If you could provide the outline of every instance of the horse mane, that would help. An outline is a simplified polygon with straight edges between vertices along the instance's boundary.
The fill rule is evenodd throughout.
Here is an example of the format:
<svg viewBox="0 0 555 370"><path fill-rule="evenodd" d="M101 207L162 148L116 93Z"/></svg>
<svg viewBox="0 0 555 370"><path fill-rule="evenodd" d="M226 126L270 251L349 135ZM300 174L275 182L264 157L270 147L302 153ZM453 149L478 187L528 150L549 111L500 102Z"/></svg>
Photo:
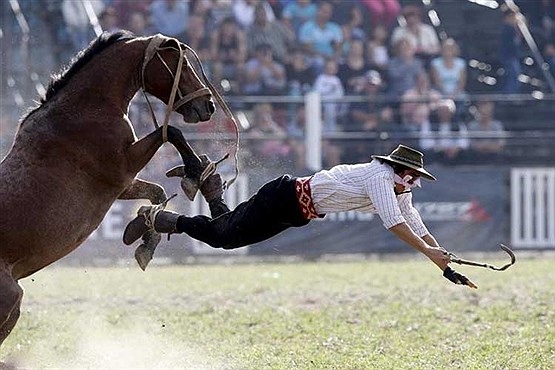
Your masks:
<svg viewBox="0 0 555 370"><path fill-rule="evenodd" d="M64 87L68 84L69 80L85 65L93 59L97 55L110 46L120 41L136 38L131 32L122 30L111 33L104 32L90 43L87 48L84 49L77 53L72 59L69 64L58 73L52 75L44 98L41 98L40 104L45 103Z"/></svg>
<svg viewBox="0 0 555 370"><path fill-rule="evenodd" d="M136 37L130 32L125 30L120 30L112 33L104 32L90 43L87 48L80 51L73 57L68 65L62 68L60 72L52 75L44 97L41 98L37 106L28 109L21 119L21 123L23 123L46 102L67 85L70 79L85 65L97 55L110 46L120 41L132 39Z"/></svg>

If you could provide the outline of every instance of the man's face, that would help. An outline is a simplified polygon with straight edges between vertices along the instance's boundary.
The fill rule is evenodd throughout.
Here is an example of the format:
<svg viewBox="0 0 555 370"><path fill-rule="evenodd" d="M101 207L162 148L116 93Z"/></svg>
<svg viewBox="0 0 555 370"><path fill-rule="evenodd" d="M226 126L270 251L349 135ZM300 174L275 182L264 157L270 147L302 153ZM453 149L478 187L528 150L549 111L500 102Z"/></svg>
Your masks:
<svg viewBox="0 0 555 370"><path fill-rule="evenodd" d="M403 178L408 175L412 177L409 181L408 179L408 183L412 185L415 181L419 179L421 175L420 174L419 172L413 169L405 169L400 175L400 177Z"/></svg>
<svg viewBox="0 0 555 370"><path fill-rule="evenodd" d="M325 22L329 21L331 19L332 11L332 6L328 3L324 3L322 4L321 4L318 10L317 15L318 20Z"/></svg>

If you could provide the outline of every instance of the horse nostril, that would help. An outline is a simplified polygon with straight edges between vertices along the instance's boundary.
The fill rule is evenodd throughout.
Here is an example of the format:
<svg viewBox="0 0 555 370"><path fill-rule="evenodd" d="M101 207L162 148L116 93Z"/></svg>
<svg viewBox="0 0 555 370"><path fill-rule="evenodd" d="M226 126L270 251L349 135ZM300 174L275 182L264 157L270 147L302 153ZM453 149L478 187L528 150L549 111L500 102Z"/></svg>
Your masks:
<svg viewBox="0 0 555 370"><path fill-rule="evenodd" d="M211 113L209 114L213 114L215 111L215 104L210 100L209 99L206 103L207 105L207 110Z"/></svg>

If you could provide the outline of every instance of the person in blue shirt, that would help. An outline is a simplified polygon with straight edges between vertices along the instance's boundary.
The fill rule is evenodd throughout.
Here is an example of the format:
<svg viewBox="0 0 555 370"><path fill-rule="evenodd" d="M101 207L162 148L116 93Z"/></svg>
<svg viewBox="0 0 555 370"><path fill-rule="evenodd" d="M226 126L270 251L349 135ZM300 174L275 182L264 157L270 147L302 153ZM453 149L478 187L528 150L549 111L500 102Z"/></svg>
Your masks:
<svg viewBox="0 0 555 370"><path fill-rule="evenodd" d="M321 71L323 68L325 60L331 58L338 59L341 53L341 48L343 40L343 36L341 28L337 23L330 21L332 16L333 8L331 4L327 2L323 2L319 4L316 20L305 22L301 27L299 31L299 41L307 53L311 54L313 64Z"/></svg>
<svg viewBox="0 0 555 370"><path fill-rule="evenodd" d="M300 29L303 24L309 21L315 21L318 9L317 5L312 2L312 0L297 0L291 2L286 5L282 12L283 22L293 30L297 36Z"/></svg>
<svg viewBox="0 0 555 370"><path fill-rule="evenodd" d="M182 39L186 30L187 22L189 15L189 3L187 2L172 0L154 0L151 5L150 10L154 31L173 37L180 39Z"/></svg>

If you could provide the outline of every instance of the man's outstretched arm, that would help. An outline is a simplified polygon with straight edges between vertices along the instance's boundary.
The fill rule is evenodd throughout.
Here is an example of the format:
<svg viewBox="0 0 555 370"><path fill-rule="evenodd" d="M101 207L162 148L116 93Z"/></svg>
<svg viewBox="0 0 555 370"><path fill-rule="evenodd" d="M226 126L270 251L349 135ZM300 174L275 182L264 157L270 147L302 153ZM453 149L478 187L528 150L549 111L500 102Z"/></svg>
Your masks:
<svg viewBox="0 0 555 370"><path fill-rule="evenodd" d="M435 238L430 234L426 234L421 238L413 232L407 223L401 223L389 228L397 237L425 255L431 260L444 272L444 276L452 282L456 284L466 285L472 288L478 288L469 278L453 270L448 266L450 259L444 248L440 247Z"/></svg>
<svg viewBox="0 0 555 370"><path fill-rule="evenodd" d="M422 238L415 234L405 221L388 229L395 234L398 238L425 255L443 271L447 268L451 258L446 254L444 249L438 246L434 237L428 234Z"/></svg>

